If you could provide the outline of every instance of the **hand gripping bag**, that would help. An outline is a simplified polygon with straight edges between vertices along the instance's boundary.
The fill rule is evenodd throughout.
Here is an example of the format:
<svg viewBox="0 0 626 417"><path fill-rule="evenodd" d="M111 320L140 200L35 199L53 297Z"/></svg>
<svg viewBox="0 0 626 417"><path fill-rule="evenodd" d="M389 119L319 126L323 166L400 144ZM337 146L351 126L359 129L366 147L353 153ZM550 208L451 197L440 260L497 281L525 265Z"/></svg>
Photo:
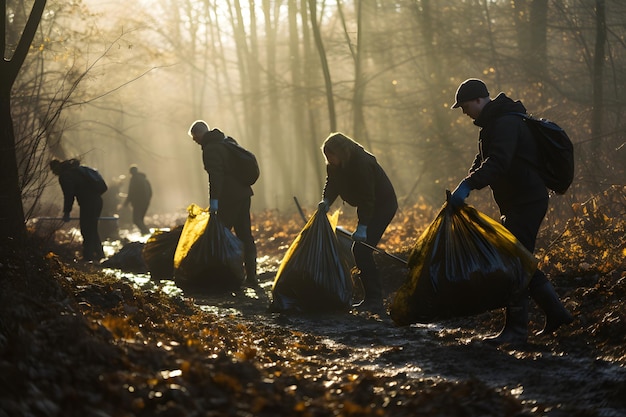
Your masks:
<svg viewBox="0 0 626 417"><path fill-rule="evenodd" d="M188 208L188 216L179 240L174 257L174 276L176 285L184 290L197 291L209 293L233 290L241 287L245 278L243 263L243 246L240 240L229 230L223 225L218 216L211 216L208 211L192 203Z"/></svg>
<svg viewBox="0 0 626 417"><path fill-rule="evenodd" d="M390 316L396 324L426 323L448 318L478 314L493 309L504 307L513 295L526 288L537 265L536 259L504 226L466 204L457 210L446 202L436 218L422 234L410 252L408 264L409 269L406 281L396 292L390 310Z"/></svg>
<svg viewBox="0 0 626 417"><path fill-rule="evenodd" d="M298 312L319 312L346 311L352 306L353 284L348 263L345 258L341 256L339 244L335 232L339 211L329 219L325 212L317 210L313 215L290 246L280 265L272 287L272 302L270 306L270 311L275 312L293 311Z"/></svg>

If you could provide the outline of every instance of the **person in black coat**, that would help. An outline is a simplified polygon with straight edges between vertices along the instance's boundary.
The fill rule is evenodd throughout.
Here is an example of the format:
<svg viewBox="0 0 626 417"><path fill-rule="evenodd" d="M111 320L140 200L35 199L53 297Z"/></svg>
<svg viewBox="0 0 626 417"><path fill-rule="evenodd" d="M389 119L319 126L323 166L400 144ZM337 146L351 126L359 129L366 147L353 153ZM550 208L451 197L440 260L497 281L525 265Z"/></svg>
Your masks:
<svg viewBox="0 0 626 417"><path fill-rule="evenodd" d="M382 312L383 306L382 287L378 269L374 261L372 249L358 243L362 241L374 247L378 244L384 232L396 213L398 206L394 187L383 169L372 154L367 151L357 142L341 133L331 133L323 143L322 150L326 160L327 174L322 199L317 207L327 212L330 206L339 197L349 204L357 208L358 224L351 238L356 242L352 246L352 250L365 292L364 308L374 312Z"/></svg>
<svg viewBox="0 0 626 417"><path fill-rule="evenodd" d="M250 286L258 285L256 269L257 265L257 249L251 229L251 222L250 211L253 192L251 186L243 184L232 173L238 168L231 163L229 151L224 143L226 136L223 132L216 128L210 130L206 122L198 120L191 125L188 133L196 143L202 147L202 156L204 167L209 177L209 197L210 205L209 209L211 213L217 213L219 208L219 218L226 227L234 230L235 234L243 243L246 278L245 283Z"/></svg>
<svg viewBox="0 0 626 417"><path fill-rule="evenodd" d="M515 101L501 93L491 100L486 84L478 79L468 79L457 88L455 104L451 108L461 108L464 114L468 115L480 129L478 146L479 150L466 178L461 181L451 195L450 203L455 206L461 206L472 190L480 190L489 185L500 211L502 224L532 253L535 248L537 233L547 211L549 195L548 191L535 167L538 163L538 153L536 144L529 129L524 120L511 112L526 113L526 109L520 101ZM563 324L570 324L573 320L571 314L566 310L545 274L538 269L531 279L528 289L530 295L544 312L546 316L546 323L540 334L550 334ZM528 334L528 292L511 301L506 309L504 329L488 341L496 344L513 343L526 343Z"/></svg>
<svg viewBox="0 0 626 417"><path fill-rule="evenodd" d="M98 222L103 206L103 201L99 192L95 191L85 174L80 171L80 161L76 159L61 161L57 159L52 159L49 164L51 171L57 176L64 195L63 220L66 222L70 221L70 214L75 198L80 208L79 222L81 234L83 238L83 259L86 261L93 261L98 262L105 257L98 231Z"/></svg>
<svg viewBox="0 0 626 417"><path fill-rule="evenodd" d="M129 171L131 175L127 197L124 202L124 206L131 205L133 222L140 230L143 235L151 233L149 229L144 222L144 218L147 212L152 196L152 190L151 185L145 174L139 171L136 165L131 165Z"/></svg>

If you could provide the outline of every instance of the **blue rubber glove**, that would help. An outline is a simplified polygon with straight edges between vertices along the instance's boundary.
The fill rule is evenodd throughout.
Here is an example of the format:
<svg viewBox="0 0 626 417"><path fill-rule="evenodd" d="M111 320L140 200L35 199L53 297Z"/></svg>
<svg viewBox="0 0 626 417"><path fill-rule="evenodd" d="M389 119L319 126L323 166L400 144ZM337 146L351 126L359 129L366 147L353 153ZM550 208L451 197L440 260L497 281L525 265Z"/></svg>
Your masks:
<svg viewBox="0 0 626 417"><path fill-rule="evenodd" d="M328 200L324 199L322 199L318 204L318 210L322 211L326 214L329 210L329 205Z"/></svg>
<svg viewBox="0 0 626 417"><path fill-rule="evenodd" d="M367 226L365 225L359 224L354 232L351 236L354 241L365 241L367 237Z"/></svg>
<svg viewBox="0 0 626 417"><path fill-rule="evenodd" d="M217 213L218 209L218 200L216 199L210 199L210 203L209 210L210 213Z"/></svg>
<svg viewBox="0 0 626 417"><path fill-rule="evenodd" d="M463 205L466 199L469 195L471 190L466 180L462 180L458 185L452 193L450 197L449 202L453 207L457 208Z"/></svg>

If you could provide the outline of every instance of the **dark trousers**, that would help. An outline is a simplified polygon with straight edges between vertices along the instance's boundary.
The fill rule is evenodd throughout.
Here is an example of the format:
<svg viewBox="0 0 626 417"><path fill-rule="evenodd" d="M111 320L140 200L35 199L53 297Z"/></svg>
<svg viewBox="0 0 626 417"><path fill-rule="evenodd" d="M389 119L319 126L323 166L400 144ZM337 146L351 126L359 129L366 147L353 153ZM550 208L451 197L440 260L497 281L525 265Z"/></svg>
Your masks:
<svg viewBox="0 0 626 417"><path fill-rule="evenodd" d="M256 277L256 265L257 251L253 235L252 236L250 214L251 200L250 196L236 201L219 200L219 217L226 228L233 229L235 234L243 243L245 269L247 278L252 279Z"/></svg>
<svg viewBox="0 0 626 417"><path fill-rule="evenodd" d="M537 235L548 208L548 198L533 203L511 208L502 213L502 223L524 246L529 251L533 253L535 248ZM536 288L547 282L547 278L543 272L537 269L529 284L529 288L531 291Z"/></svg>
<svg viewBox="0 0 626 417"><path fill-rule="evenodd" d="M352 246L352 251L355 260L356 266L360 271L360 275L365 291L365 301L372 301L376 302L382 300L382 285L378 270L373 255L373 250L355 241ZM367 237L366 242L371 246L376 246L379 242L384 232L396 213L398 207L396 199L389 199L391 200L381 202L375 206L374 214L367 227Z"/></svg>
<svg viewBox="0 0 626 417"><path fill-rule="evenodd" d="M149 206L149 202L136 202L132 204L132 214L133 222L140 230L144 234L150 233L148 228L144 222L144 218L147 212Z"/></svg>
<svg viewBox="0 0 626 417"><path fill-rule="evenodd" d="M104 254L98 230L98 223L101 213L103 205L102 199L99 195L86 200L83 200L80 206L80 218L79 222L80 226L81 234L83 238L83 258L86 260L99 260L104 257Z"/></svg>

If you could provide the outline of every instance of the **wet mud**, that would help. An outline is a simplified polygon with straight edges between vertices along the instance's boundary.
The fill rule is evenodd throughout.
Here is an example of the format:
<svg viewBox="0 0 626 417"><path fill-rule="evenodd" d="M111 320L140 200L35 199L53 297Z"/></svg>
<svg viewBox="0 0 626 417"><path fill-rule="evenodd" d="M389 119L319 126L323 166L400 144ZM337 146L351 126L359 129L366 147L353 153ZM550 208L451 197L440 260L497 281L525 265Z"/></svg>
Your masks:
<svg viewBox="0 0 626 417"><path fill-rule="evenodd" d="M311 354L302 357L308 362L306 378L318 379L330 369L359 372L368 371L380 380L380 390L391 380L400 385L410 386L417 381L477 381L496 391L507 392L521 401L529 415L564 416L626 416L626 359L623 348L618 357L602 357L602 352L590 346L594 344L592 334L577 334L579 323L559 329L555 335L538 337L531 334L527 345L494 347L483 342L482 338L495 334L503 323L503 311L494 311L474 316L448 320L439 323L396 326L387 314L373 314L356 308L346 313L318 314L269 313L266 306L271 297L272 273L266 273L262 278L260 287L224 296L196 296L193 301L206 310L253 328L263 326L269 329L286 329L309 336L313 344ZM386 281L387 305L393 296L396 286L406 272L397 266L390 265L385 268L387 276L396 277ZM530 325L531 333L541 330L542 314L535 308Z"/></svg>

